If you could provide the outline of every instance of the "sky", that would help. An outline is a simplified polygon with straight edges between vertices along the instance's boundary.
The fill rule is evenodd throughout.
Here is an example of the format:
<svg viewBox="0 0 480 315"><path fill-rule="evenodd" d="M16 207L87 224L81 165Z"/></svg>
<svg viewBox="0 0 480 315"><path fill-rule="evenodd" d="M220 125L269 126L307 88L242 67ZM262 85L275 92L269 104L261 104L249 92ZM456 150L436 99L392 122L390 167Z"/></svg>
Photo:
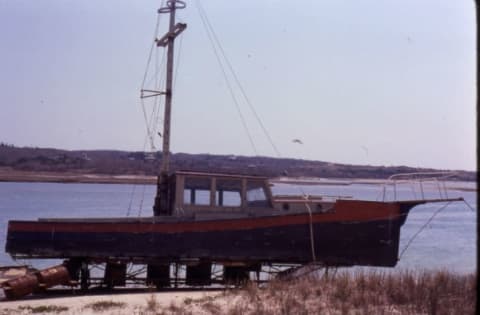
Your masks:
<svg viewBox="0 0 480 315"><path fill-rule="evenodd" d="M187 1L187 8L177 12L178 21L187 23L188 27L176 40L176 65L172 120L171 152L277 156L348 164L423 167L442 169L476 170L476 26L474 2L448 0L360 1L202 0L201 4L241 85L278 152L274 150L231 76L229 81L252 140L248 137L199 14L198 0ZM146 141L146 126L139 96L161 1L106 0L102 1L36 0L0 0L0 141L20 146L49 147L76 150L103 149L130 150L152 150ZM155 70L149 69L146 88L153 88ZM166 32L166 15L161 15L159 37ZM153 60L161 60L164 48L157 48ZM149 114L153 109L151 99L143 104ZM155 136L155 148L161 148L161 137Z"/></svg>

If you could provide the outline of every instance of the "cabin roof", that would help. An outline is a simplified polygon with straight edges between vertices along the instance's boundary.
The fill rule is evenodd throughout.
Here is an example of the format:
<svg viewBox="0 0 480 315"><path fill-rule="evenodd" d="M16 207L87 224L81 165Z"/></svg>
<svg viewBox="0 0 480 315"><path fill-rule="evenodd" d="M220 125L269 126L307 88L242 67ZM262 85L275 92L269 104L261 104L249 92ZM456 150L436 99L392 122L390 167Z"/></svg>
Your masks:
<svg viewBox="0 0 480 315"><path fill-rule="evenodd" d="M219 178L217 177L230 178L243 178L255 180L268 180L268 177L263 176L249 175L242 174L218 173L204 172L192 171L184 170L180 170L173 173L176 175L193 176L210 177L214 177Z"/></svg>

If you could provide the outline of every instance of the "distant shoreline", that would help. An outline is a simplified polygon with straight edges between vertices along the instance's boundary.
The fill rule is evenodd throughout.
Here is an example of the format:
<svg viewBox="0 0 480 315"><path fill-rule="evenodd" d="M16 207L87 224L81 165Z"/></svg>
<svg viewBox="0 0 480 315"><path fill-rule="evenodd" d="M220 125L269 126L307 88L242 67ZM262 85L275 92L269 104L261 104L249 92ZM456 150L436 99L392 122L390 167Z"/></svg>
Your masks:
<svg viewBox="0 0 480 315"><path fill-rule="evenodd" d="M0 143L0 181L6 181L80 183L119 183L123 184L140 183L150 184L155 182L156 173L161 168L162 153L149 154L139 151L91 150L72 151L46 148L17 147ZM202 172L254 175L289 180L295 179L297 185L299 179L306 185L313 181L316 186L326 178L330 184L333 181L346 181L359 183L360 179L368 184L381 182L394 175L416 173L450 173L455 176L455 180L476 182L477 176L476 171L454 170L445 170L428 168L403 166L361 165L341 164L322 161L287 158L277 158L262 156L249 156L202 154L171 153L170 170L184 170Z"/></svg>
<svg viewBox="0 0 480 315"><path fill-rule="evenodd" d="M20 171L7 168L0 168L0 182L19 182L42 183L77 183L100 184L136 184L155 185L157 181L157 176L141 175L117 175L95 174L90 174L67 172L42 172ZM386 181L381 179L371 179L365 178L361 179L341 178L316 178L294 177L290 178L286 177L272 178L273 183L305 185L343 185L358 184L381 185ZM448 189L463 191L477 191L477 187L452 186Z"/></svg>
<svg viewBox="0 0 480 315"><path fill-rule="evenodd" d="M10 170L4 170L0 169L0 182L31 182L54 183L78 183L101 184L156 184L156 176L136 175L115 175L93 174L71 173L67 172L63 173L59 172L34 172Z"/></svg>

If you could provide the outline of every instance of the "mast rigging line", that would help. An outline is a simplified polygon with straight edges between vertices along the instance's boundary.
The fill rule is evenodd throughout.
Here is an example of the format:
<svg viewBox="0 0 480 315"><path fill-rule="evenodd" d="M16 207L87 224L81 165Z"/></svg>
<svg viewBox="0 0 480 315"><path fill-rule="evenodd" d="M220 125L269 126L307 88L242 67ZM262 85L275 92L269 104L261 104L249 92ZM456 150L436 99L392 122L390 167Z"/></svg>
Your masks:
<svg viewBox="0 0 480 315"><path fill-rule="evenodd" d="M160 118L160 109L162 97L157 97L165 94L160 94L155 97L149 124L149 129L151 141L151 151L155 151L156 149L154 145L154 136L158 129L158 122ZM155 78L155 90L160 91L165 79L163 75L159 77L160 69L164 67L165 63L165 51L162 55L162 59L159 65L158 60L158 50L156 50L156 61L155 65L156 69L154 80Z"/></svg>
<svg viewBox="0 0 480 315"><path fill-rule="evenodd" d="M153 151L155 147L154 144L153 135L156 131L155 124L159 119L160 98L155 97L151 115L150 116L150 120L148 119L145 104L143 97L143 91L148 83L149 85L154 79L155 81L154 90L160 90L158 89L163 80L163 75L159 81L158 75L165 62L165 52L163 53L161 62L159 67L158 62L158 53L156 53L155 68L155 72L151 79L147 82L149 70L153 55L153 51L156 45L156 40L158 35L160 22L160 14L157 13L157 17L155 25L152 43L147 59L147 61L141 85L141 96L140 98L142 110L145 121L147 132L146 136L145 136L142 150L144 153L149 139L150 141L151 150ZM135 195L136 188L138 184L134 183L131 191L129 203L127 210L127 217L130 216ZM145 189L146 184L143 184L143 188L139 208L138 216L140 216L142 211ZM164 7L165 0L161 0L160 7Z"/></svg>
<svg viewBox="0 0 480 315"><path fill-rule="evenodd" d="M216 48L215 44L217 45L223 57L224 61L227 65L233 78L245 100L257 121L267 139L272 147L278 158L282 157L278 149L264 125L261 119L247 95L237 75L224 50L222 45L211 24L206 13L199 0L196 1L196 2L200 17L208 35L218 62L220 66L226 82L236 106L243 124L251 143L254 148L256 155L258 155L256 148L238 104L232 88ZM312 211L308 203L308 196L302 188L298 187L305 200L305 205L307 212L309 215L309 233L311 254L313 263L316 263L316 258L314 238L314 229L312 221Z"/></svg>
<svg viewBox="0 0 480 315"><path fill-rule="evenodd" d="M133 203L133 200L135 196L136 187L140 185L135 182L134 182L130 196L130 199L128 207L126 216L129 217L130 215ZM139 206L139 212L140 214L142 210L141 207L143 207L143 201L145 192L145 188L146 184L143 184L143 188L140 205ZM144 141L143 148L143 152L145 152L145 148L147 145L148 140L148 136L145 136Z"/></svg>
<svg viewBox="0 0 480 315"><path fill-rule="evenodd" d="M176 64L175 65L175 72L173 80L174 80L172 90L174 90L175 89L178 76L178 72L180 65L181 58L181 53L183 45L183 40L184 36L180 36L179 45L177 49L177 55L175 60L177 60Z"/></svg>
<svg viewBox="0 0 480 315"><path fill-rule="evenodd" d="M154 40L153 40L147 60L146 68L144 74L144 75L141 86L142 86L142 89L145 86L146 78L148 74L148 71L150 63L152 58L153 52L154 49L156 44L155 40L157 36L160 22L160 14L157 14L157 18L154 33ZM164 0L162 0L161 5L163 8Z"/></svg>
<svg viewBox="0 0 480 315"><path fill-rule="evenodd" d="M246 123L246 121L241 111L240 106L236 97L234 93L226 72L223 66L221 59L211 35L205 20L205 18L199 8L199 1L197 1L197 6L199 13L199 15L205 28L206 32L211 44L218 63L220 67L229 91L236 108L242 124L246 133L250 143L256 156L258 156L258 151L256 147L249 129Z"/></svg>
<svg viewBox="0 0 480 315"><path fill-rule="evenodd" d="M228 80L222 64L218 55L216 51L215 44L217 45L219 49L224 61L228 68L245 101L249 107L261 129L268 141L272 147L277 157L282 157L278 149L261 119L255 108L246 93L231 63L228 58L214 29L207 15L205 10L201 4L201 1L197 0L196 2L198 11L205 28L206 28L207 34L211 42L220 65L224 74L226 80Z"/></svg>
<svg viewBox="0 0 480 315"><path fill-rule="evenodd" d="M161 62L158 61L158 50L155 50L155 70L153 76L147 81L149 71L153 56L153 51L156 47L155 43L158 43L159 25L159 17L161 13L165 13L168 12L164 10L158 14L154 35L154 40L152 44L147 63L141 88L141 97L145 123L147 127L147 133L149 138L152 152L156 150L154 142L155 135L156 135L159 128L161 99L163 98L157 96L163 96L167 93L161 91L165 81L165 77L162 70L165 68L166 50L163 51ZM176 85L178 70L180 65L183 37L181 37L176 59L178 60L175 66L174 86ZM148 117L143 99L148 97L154 97L154 101L151 114ZM153 90L147 90L146 87L152 83L152 81L155 81ZM166 8L164 5L165 0L161 2L161 8ZM177 1L179 5L183 7L185 3ZM153 93L149 95L143 95L144 92Z"/></svg>
<svg viewBox="0 0 480 315"><path fill-rule="evenodd" d="M401 252L398 259L399 260L401 259L403 255L412 243L417 236L423 231L438 214L452 203L452 201L450 201L438 208L426 222L409 240L406 245Z"/></svg>
<svg viewBox="0 0 480 315"><path fill-rule="evenodd" d="M308 194L307 196L304 192L303 198L305 199L305 206L308 212L309 216L309 227L311 251L312 256L312 260L315 264L316 260L315 244L314 241L315 240L314 233L313 222L312 211L308 203Z"/></svg>
<svg viewBox="0 0 480 315"><path fill-rule="evenodd" d="M156 130L155 125L158 120L158 114L155 114L159 111L160 103L159 99L155 97L153 105L152 112L149 119L148 117L144 100L144 90L147 84L145 83L149 84L153 79L155 82L154 90L159 91L158 87L161 82L158 77L159 71L162 67L164 63L165 55L163 55L160 65L160 67L158 63L158 54L156 49L155 58L155 70L154 74L148 83L147 82L147 79L153 55L153 51L156 45L156 39L159 31L160 19L160 14L157 14L157 18L154 30L154 34L152 44L150 49L144 74L141 86L141 103L142 109L147 131L147 136L150 141L150 147L151 151L155 151L154 136ZM162 1L161 6L163 6L164 1Z"/></svg>
<svg viewBox="0 0 480 315"><path fill-rule="evenodd" d="M242 121L256 154L258 154L252 139L250 133L239 108L239 105L235 97L222 63L217 51L215 44L217 45L223 57L224 61L228 67L232 76L240 91L240 92L251 111L254 115L265 136L279 159L282 156L266 128L252 103L246 93L234 69L225 52L221 43L212 26L204 9L201 4L201 1L197 0L196 2L200 17L205 28L220 66L225 79ZM307 212L309 215L309 230L310 244L313 264L316 262L316 258L314 238L314 228L312 222L312 211L308 203L308 196L302 188L299 185L298 188L305 200L305 205Z"/></svg>
<svg viewBox="0 0 480 315"><path fill-rule="evenodd" d="M147 86L152 83L152 81L158 77L158 75L163 67L165 63L165 54L166 56L165 50L162 56L162 60L159 67L157 65L156 67L154 75L150 78L148 82L144 83L142 83L142 89L144 89L146 85ZM161 78L163 79L164 77L162 74ZM148 90L143 90L146 91ZM156 86L155 88L157 88Z"/></svg>
<svg viewBox="0 0 480 315"><path fill-rule="evenodd" d="M136 187L139 185L138 183L134 182L130 196L129 207L128 205L126 217L127 216L128 218L130 215L133 203L133 200L135 196ZM145 193L146 184L145 183L141 186L143 186L143 192L142 190L141 200L139 206L139 213L138 217L141 214L143 205L143 201ZM144 139L144 142L142 151L145 152L145 148L147 145L148 140L148 136L146 135Z"/></svg>

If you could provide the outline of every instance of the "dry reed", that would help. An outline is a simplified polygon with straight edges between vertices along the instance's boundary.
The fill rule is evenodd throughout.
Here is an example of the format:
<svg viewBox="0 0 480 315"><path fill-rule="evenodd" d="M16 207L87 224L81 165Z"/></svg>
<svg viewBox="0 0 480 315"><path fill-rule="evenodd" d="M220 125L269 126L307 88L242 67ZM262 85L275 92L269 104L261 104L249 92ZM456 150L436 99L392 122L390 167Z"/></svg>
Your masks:
<svg viewBox="0 0 480 315"><path fill-rule="evenodd" d="M356 271L358 272L342 272L332 275L321 275L305 277L288 281L282 280L274 280L263 286L259 286L253 283L249 283L239 290L231 290L222 295L206 300L198 300L185 304L170 313L174 314L187 313L204 314L254 315L270 314L274 315L301 314L429 314L433 315L452 314L475 314L476 300L476 274L461 275L445 271L424 271L420 272L402 271L394 273Z"/></svg>

